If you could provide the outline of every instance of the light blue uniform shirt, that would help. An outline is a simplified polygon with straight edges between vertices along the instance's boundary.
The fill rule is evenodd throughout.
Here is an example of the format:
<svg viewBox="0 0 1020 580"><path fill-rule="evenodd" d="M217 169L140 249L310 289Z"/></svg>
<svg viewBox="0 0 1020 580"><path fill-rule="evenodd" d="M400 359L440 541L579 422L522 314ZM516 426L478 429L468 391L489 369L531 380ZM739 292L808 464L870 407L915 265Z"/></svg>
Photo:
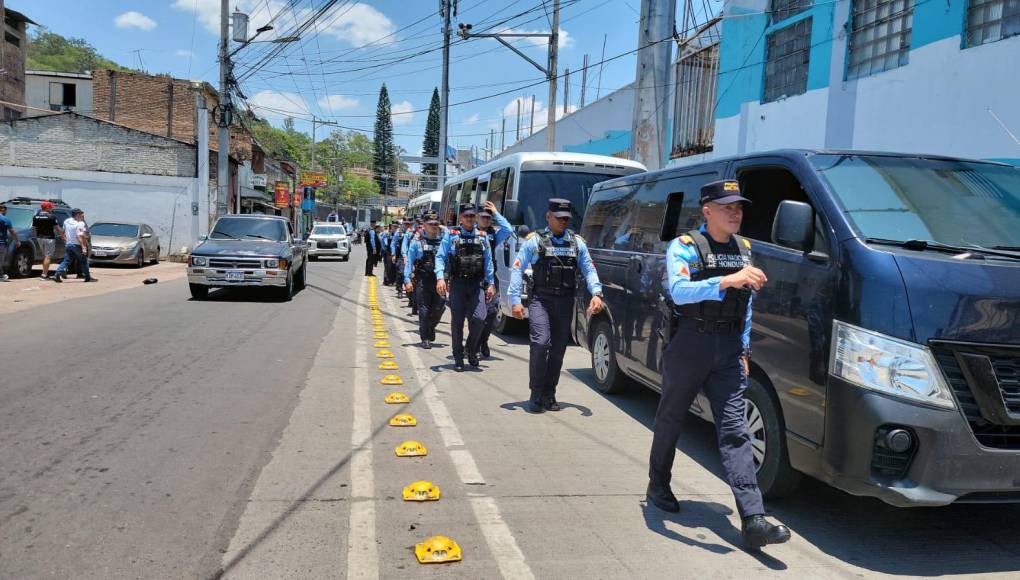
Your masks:
<svg viewBox="0 0 1020 580"><path fill-rule="evenodd" d="M696 264L700 263L697 248L684 242L677 238L669 244L666 254L666 262L669 293L674 303L678 305L696 303L709 300L718 301L724 300L727 290L720 288L721 277L715 277L704 280L696 281L691 281L691 275L699 271ZM742 342L745 348L749 347L753 294L745 317L745 328L742 334ZM701 231L705 233L703 225Z"/></svg>
<svg viewBox="0 0 1020 580"><path fill-rule="evenodd" d="M539 236L535 234L529 236L521 246L512 268L510 284L507 292L511 306L521 304L521 295L523 287L523 278L525 269L539 261ZM578 249L577 262L588 289L593 295L602 291L602 286L585 243L581 238L574 234ZM563 242L564 236L552 236L553 243ZM542 231L548 231L547 227ZM569 231L565 230L564 235Z"/></svg>
<svg viewBox="0 0 1020 580"><path fill-rule="evenodd" d="M468 238L478 236L482 233L476 228L470 232L466 232L463 228L451 228L444 236L438 253L437 251L435 272L438 280L444 279L447 261L455 255L455 247L452 241L459 237ZM484 278L487 286L494 284L494 275L490 244L486 238L483 244L483 249L485 274Z"/></svg>
<svg viewBox="0 0 1020 580"><path fill-rule="evenodd" d="M413 268L416 261L424 257L424 250L422 241L426 239L423 233L420 237L412 239L408 245L407 251L405 255L404 278L405 281L410 281L412 276ZM442 234L431 242L442 242Z"/></svg>
<svg viewBox="0 0 1020 580"><path fill-rule="evenodd" d="M495 245L498 245L503 242L513 234L513 228L509 221L505 217L498 213L493 214L493 220L498 227L493 235L495 241Z"/></svg>

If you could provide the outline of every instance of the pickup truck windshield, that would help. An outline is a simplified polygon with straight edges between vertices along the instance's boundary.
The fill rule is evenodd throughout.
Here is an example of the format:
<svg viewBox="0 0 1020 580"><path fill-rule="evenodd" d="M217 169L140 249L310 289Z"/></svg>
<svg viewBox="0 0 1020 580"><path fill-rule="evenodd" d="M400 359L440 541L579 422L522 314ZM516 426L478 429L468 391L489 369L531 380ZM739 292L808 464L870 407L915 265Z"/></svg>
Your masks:
<svg viewBox="0 0 1020 580"><path fill-rule="evenodd" d="M138 226L125 224L105 223L95 223L91 229L91 234L95 236L126 237L137 237L138 233Z"/></svg>
<svg viewBox="0 0 1020 580"><path fill-rule="evenodd" d="M22 229L31 227L33 218L37 212L36 208L11 206L8 206L7 218L11 220L12 224L15 229Z"/></svg>
<svg viewBox="0 0 1020 580"><path fill-rule="evenodd" d="M1020 172L1017 168L989 163L890 156L816 155L810 159L844 207L848 216L865 238L897 240L927 240L955 246L981 246L989 248L1014 248L1020 246Z"/></svg>
<svg viewBox="0 0 1020 580"><path fill-rule="evenodd" d="M346 232L342 226L323 226L321 227L317 226L312 230L311 235L314 236L338 236L345 235Z"/></svg>
<svg viewBox="0 0 1020 580"><path fill-rule="evenodd" d="M209 239L229 239L283 241L287 239L285 224L280 220L272 219L233 218L226 217L218 220L209 235Z"/></svg>

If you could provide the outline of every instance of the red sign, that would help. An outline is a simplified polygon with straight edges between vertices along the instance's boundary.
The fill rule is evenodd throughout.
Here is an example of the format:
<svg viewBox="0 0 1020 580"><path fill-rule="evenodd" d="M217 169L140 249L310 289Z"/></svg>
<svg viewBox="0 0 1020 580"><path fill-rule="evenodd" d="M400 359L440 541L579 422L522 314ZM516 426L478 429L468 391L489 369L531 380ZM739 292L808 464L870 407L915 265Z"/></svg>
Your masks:
<svg viewBox="0 0 1020 580"><path fill-rule="evenodd" d="M284 208L288 206L290 196L289 183L284 181L276 181L274 188L274 201L277 208Z"/></svg>
<svg viewBox="0 0 1020 580"><path fill-rule="evenodd" d="M300 186L310 186L320 188L326 187L327 183L327 177L324 173L314 172L302 172L300 178Z"/></svg>
<svg viewBox="0 0 1020 580"><path fill-rule="evenodd" d="M292 198L293 202L293 207L301 207L302 198L303 198L302 192L300 188L297 188L294 193Z"/></svg>

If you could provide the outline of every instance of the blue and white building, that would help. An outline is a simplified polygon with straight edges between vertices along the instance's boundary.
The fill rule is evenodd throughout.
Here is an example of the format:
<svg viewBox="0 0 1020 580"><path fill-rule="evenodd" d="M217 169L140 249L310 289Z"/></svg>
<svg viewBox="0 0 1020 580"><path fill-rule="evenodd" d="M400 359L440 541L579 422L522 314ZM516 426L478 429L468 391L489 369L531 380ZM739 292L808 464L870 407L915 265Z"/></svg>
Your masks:
<svg viewBox="0 0 1020 580"><path fill-rule="evenodd" d="M690 164L710 158L780 148L830 148L927 153L1020 162L1020 0L728 0L721 18L706 24L697 36L679 44L671 81L673 109L665 136L671 164ZM630 144L633 98L620 98L631 86L613 94L612 108L599 101L564 118L557 126L557 149L625 155ZM544 135L538 134L514 146L514 152L544 146Z"/></svg>

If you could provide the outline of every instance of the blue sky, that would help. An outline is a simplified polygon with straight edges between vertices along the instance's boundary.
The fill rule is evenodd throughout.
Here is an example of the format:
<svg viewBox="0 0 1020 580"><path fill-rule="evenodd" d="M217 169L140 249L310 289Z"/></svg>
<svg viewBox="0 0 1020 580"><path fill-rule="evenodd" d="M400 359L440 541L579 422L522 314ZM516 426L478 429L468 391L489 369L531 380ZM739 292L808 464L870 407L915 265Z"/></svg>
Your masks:
<svg viewBox="0 0 1020 580"><path fill-rule="evenodd" d="M386 81L395 112L427 109L433 88L441 83L441 26L437 0L342 0L301 37L301 41L282 45L267 43L252 44L237 53L235 71L249 100L260 108L255 111L279 126L286 110L294 116L299 129L310 130L311 115L354 128L371 130L380 86ZM216 46L218 35L219 0L7 0L6 4L61 35L85 38L107 57L119 63L153 72L217 83ZM474 39L451 47L451 105L471 99L475 101L450 107L450 145L482 147L491 128L499 133L502 114L507 114L507 145L513 143L517 112L515 98L525 99L523 127L527 128L531 94L536 96L535 129L544 125L548 86L541 82L541 72L492 39ZM580 70L585 52L593 63L601 60L604 39L606 58L635 49L640 0L562 0L560 69ZM494 30L547 31L551 29L541 0L460 0L458 22L473 23L477 31L519 14ZM259 37L270 40L291 30L326 0L231 0L231 5L251 14L249 34L275 16L274 30ZM396 142L413 155L420 151L426 112L394 115ZM601 95L632 82L636 70L633 54L607 63L602 70ZM514 42L538 62L545 63L546 48L526 38ZM283 46L282 54L249 76L247 71L265 51ZM570 105L576 108L581 92L581 75L571 75ZM600 71L593 67L588 76L587 102L594 100ZM563 94L560 80L558 109L562 109Z"/></svg>

